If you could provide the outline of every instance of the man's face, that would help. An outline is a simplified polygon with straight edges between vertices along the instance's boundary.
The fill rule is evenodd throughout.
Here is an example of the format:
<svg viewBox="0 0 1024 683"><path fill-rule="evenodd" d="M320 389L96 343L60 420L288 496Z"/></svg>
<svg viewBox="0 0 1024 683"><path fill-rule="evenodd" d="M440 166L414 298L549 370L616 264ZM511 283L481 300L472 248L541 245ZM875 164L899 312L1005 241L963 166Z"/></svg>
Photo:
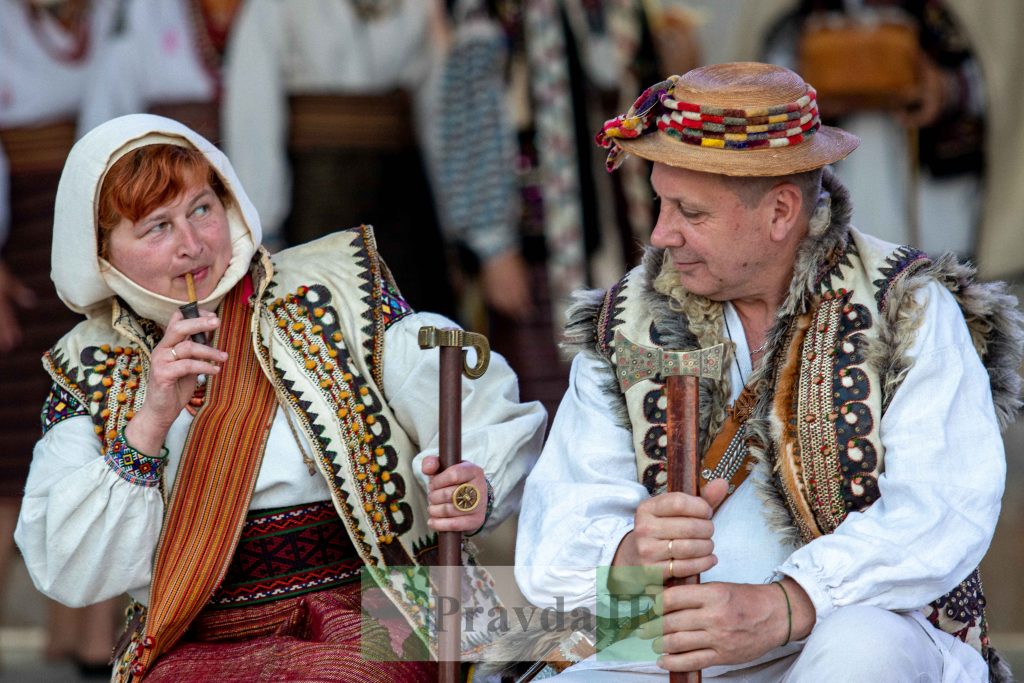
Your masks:
<svg viewBox="0 0 1024 683"><path fill-rule="evenodd" d="M746 207L732 187L716 175L692 171L655 163L650 180L661 207L651 239L652 245L668 250L684 287L691 292L718 301L734 300L758 295L760 274L770 270L776 250L769 237L769 228L772 212L769 192L755 207Z"/></svg>

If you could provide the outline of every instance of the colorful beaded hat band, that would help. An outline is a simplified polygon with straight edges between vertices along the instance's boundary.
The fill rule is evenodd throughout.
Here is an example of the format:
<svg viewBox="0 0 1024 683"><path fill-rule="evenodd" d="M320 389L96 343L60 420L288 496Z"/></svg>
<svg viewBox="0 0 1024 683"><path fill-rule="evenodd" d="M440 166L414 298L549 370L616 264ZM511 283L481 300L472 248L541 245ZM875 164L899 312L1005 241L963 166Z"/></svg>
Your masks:
<svg viewBox="0 0 1024 683"><path fill-rule="evenodd" d="M609 171L615 170L629 152L648 159L695 170L736 175L781 175L820 167L844 157L858 145L858 138L838 129L822 126L818 109L816 91L790 70L770 65L751 63L714 65L697 69L682 76L673 76L645 90L625 114L607 121L596 137L597 144L609 150L607 165ZM762 155L715 154L721 150L729 152L760 150ZM765 157L763 152L797 147L804 148ZM731 106L747 96L759 106ZM794 100L779 102L787 94Z"/></svg>

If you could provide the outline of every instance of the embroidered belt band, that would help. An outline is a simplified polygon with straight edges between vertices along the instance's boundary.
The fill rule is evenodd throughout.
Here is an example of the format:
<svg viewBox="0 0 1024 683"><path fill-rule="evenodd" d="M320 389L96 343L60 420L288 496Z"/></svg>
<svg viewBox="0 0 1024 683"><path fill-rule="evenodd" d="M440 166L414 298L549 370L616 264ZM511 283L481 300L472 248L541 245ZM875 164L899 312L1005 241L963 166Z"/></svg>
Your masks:
<svg viewBox="0 0 1024 683"><path fill-rule="evenodd" d="M207 609L222 609L263 603L325 589L358 580L363 564L331 500L291 507L250 511L232 562L220 587L211 599Z"/></svg>

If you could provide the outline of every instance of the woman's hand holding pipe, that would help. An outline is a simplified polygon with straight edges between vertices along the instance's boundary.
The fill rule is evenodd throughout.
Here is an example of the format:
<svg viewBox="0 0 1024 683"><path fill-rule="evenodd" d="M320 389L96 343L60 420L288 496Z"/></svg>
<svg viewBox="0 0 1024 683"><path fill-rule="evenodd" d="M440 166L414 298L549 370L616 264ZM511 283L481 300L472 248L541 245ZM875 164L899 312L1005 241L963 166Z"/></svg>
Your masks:
<svg viewBox="0 0 1024 683"><path fill-rule="evenodd" d="M175 312L168 324L162 339L152 351L150 369L143 406L126 427L125 437L132 447L147 455L158 455L168 430L195 392L198 374L215 375L220 371L220 365L227 360L228 354L215 348L191 341L191 335L205 331L209 337L221 322L213 312L202 311L197 319L185 319L180 312Z"/></svg>

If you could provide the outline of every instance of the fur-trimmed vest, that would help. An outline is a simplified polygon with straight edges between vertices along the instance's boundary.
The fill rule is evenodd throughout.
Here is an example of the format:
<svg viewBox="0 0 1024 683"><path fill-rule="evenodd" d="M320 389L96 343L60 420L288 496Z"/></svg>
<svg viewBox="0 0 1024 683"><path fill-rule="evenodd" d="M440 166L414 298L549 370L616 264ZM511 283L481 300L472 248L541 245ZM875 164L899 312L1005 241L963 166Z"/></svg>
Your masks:
<svg viewBox="0 0 1024 683"><path fill-rule="evenodd" d="M366 226L340 232L272 256L260 249L250 270L253 280L252 345L280 403L292 406L301 430L313 448L315 464L328 485L336 509L357 552L380 586L413 626L426 634L432 616L423 576L405 569L436 564L437 536L426 524L427 497L415 479L412 462L418 449L396 420L383 394L383 333L389 324L411 312L377 253L372 230ZM78 325L44 356L43 363L55 383L89 412L104 449L143 404L152 348L160 341L157 326L114 301L112 319L92 318ZM485 610L497 603L489 577L481 572L474 597Z"/></svg>
<svg viewBox="0 0 1024 683"><path fill-rule="evenodd" d="M827 172L824 181L826 191L811 221L809 235L800 246L789 291L767 336L765 363L749 378L757 398L742 435L754 459L770 466L765 495L775 527L799 544L834 531L850 511L864 510L878 499L877 477L884 470L884 449L877 429L883 415L912 362L906 355L914 340L921 313L913 294L926 283L936 281L948 288L960 304L978 352L988 372L1000 426L1005 429L1020 408L1021 317L1003 284L976 284L973 269L948 256L934 261L914 249L887 244L856 231L849 224L849 203L845 189ZM566 345L615 365L614 338L617 332L637 344L689 351L727 341L726 367L732 362L733 347L726 334L722 305L684 291L672 264L662 250L649 249L643 263L608 290L582 293L569 314ZM619 424L632 431L638 479L653 494L665 490L665 431L664 383L660 375L631 386L623 393L611 371L603 381L605 392L612 396ZM931 622L990 656L981 586L977 570L952 591L923 609ZM701 380L700 439L704 451L725 422L729 389L727 381ZM704 472L704 478L730 477L730 472Z"/></svg>

